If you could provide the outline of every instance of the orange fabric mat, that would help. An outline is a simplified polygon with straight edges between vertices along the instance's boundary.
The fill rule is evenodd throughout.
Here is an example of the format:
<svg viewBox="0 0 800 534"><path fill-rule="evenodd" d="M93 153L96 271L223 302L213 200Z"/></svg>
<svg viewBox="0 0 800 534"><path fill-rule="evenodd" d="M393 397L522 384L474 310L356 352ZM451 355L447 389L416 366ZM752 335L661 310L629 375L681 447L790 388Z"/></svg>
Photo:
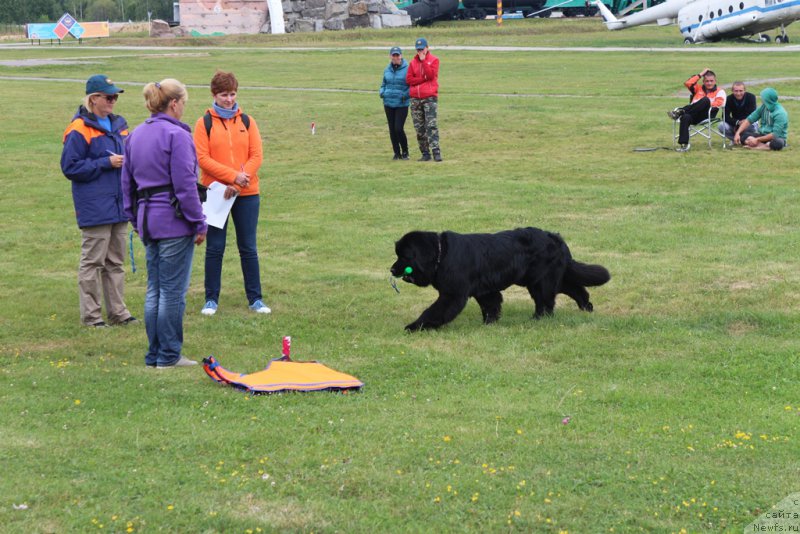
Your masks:
<svg viewBox="0 0 800 534"><path fill-rule="evenodd" d="M312 361L298 362L290 360L287 355L270 361L266 369L250 374L243 374L232 372L222 367L213 356L203 360L203 367L206 373L215 381L254 393L270 393L286 391L348 390L361 388L364 384L353 376L333 370L320 363Z"/></svg>

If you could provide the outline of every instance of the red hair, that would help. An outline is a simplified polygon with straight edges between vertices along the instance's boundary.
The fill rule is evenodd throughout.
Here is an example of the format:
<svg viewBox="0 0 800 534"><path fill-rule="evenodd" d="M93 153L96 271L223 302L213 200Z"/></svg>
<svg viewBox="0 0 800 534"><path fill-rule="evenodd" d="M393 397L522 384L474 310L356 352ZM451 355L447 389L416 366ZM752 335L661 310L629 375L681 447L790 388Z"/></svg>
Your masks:
<svg viewBox="0 0 800 534"><path fill-rule="evenodd" d="M216 95L223 92L236 92L238 89L238 81L232 72L217 71L213 77L210 84L210 88L213 95Z"/></svg>

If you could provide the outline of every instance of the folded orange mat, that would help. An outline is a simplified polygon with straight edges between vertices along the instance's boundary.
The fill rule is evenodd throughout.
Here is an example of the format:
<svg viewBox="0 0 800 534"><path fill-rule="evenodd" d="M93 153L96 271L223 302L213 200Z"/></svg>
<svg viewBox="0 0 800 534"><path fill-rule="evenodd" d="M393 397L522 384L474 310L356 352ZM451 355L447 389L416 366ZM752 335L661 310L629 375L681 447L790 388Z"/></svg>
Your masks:
<svg viewBox="0 0 800 534"><path fill-rule="evenodd" d="M300 362L291 360L287 354L279 358L271 360L265 370L249 374L242 374L229 371L222 367L216 359L212 356L203 360L203 367L206 373L215 381L254 393L271 393L285 391L308 391L360 389L364 384L360 380L350 375L333 370L320 363L313 361Z"/></svg>

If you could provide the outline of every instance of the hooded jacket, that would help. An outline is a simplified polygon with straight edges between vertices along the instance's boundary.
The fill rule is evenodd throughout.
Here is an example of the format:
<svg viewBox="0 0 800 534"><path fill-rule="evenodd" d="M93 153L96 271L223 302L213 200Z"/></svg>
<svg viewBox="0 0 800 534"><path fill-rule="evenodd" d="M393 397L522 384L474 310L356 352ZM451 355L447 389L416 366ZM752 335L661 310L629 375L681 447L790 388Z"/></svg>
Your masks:
<svg viewBox="0 0 800 534"><path fill-rule="evenodd" d="M406 79L408 68L408 63L404 58L399 65L395 65L390 61L383 74L383 78L379 93L386 107L395 108L408 107L410 102L409 91L409 87Z"/></svg>
<svg viewBox="0 0 800 534"><path fill-rule="evenodd" d="M409 86L410 98L421 99L438 96L438 82L439 60L436 56L429 52L423 62L416 54L409 64L406 79Z"/></svg>
<svg viewBox="0 0 800 534"><path fill-rule="evenodd" d="M256 121L249 116L249 129L241 120L242 110L238 109L236 115L230 119L222 119L214 109L210 108L206 111L211 115L212 125L209 135L206 130L202 116L196 121L194 132L194 142L198 161L201 172L201 181L206 187L214 181L235 187L241 196L259 195L259 178L257 174L263 160L262 141ZM234 184L235 177L243 170L250 175L250 183L245 189Z"/></svg>
<svg viewBox="0 0 800 534"><path fill-rule="evenodd" d="M155 113L132 132L125 145L125 157L122 173L122 183L125 213L140 236L143 225L143 217L147 217L147 238L153 240L177 238L206 233L207 227L197 189L197 162L190 127L165 113ZM134 191L169 186L172 190L154 194L149 200L139 199L136 220L133 216ZM177 198L183 216L179 218L170 202L172 197ZM146 201L146 209L141 209Z"/></svg>
<svg viewBox="0 0 800 534"><path fill-rule="evenodd" d="M81 105L64 132L61 165L62 172L72 183L72 193L77 223L80 228L119 223L127 220L123 211L123 198L120 175L120 170L111 166L110 154L122 154L124 150L124 140L128 133L128 124L122 116L110 114L111 130L109 131L99 124L96 116Z"/></svg>
<svg viewBox="0 0 800 534"><path fill-rule="evenodd" d="M746 119L752 124L758 121L759 125L758 128L759 134L765 135L771 133L776 137L785 140L787 139L789 122L788 115L784 108L778 102L778 95L775 89L771 88L766 88L760 94L763 103L751 114Z"/></svg>

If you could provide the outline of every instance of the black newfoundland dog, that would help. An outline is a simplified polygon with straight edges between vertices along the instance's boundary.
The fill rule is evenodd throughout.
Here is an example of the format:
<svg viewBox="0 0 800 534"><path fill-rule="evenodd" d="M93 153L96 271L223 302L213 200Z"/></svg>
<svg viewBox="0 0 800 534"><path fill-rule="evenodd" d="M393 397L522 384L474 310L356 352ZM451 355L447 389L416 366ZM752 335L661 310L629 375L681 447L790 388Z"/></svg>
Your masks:
<svg viewBox="0 0 800 534"><path fill-rule="evenodd" d="M397 260L391 267L392 275L421 287L432 285L439 293L438 299L413 322L404 327L410 331L437 328L450 322L462 311L470 297L474 297L480 306L484 323L488 324L498 320L501 314L502 296L500 292L513 285L526 287L535 303L534 319L552 314L557 293L563 293L575 300L580 309L591 312L593 308L586 287L603 285L611 279L607 269L599 265L589 265L575 261L563 239L557 234L530 227L489 234L460 234L448 231L441 233L415 231L405 234L395 245Z"/></svg>

